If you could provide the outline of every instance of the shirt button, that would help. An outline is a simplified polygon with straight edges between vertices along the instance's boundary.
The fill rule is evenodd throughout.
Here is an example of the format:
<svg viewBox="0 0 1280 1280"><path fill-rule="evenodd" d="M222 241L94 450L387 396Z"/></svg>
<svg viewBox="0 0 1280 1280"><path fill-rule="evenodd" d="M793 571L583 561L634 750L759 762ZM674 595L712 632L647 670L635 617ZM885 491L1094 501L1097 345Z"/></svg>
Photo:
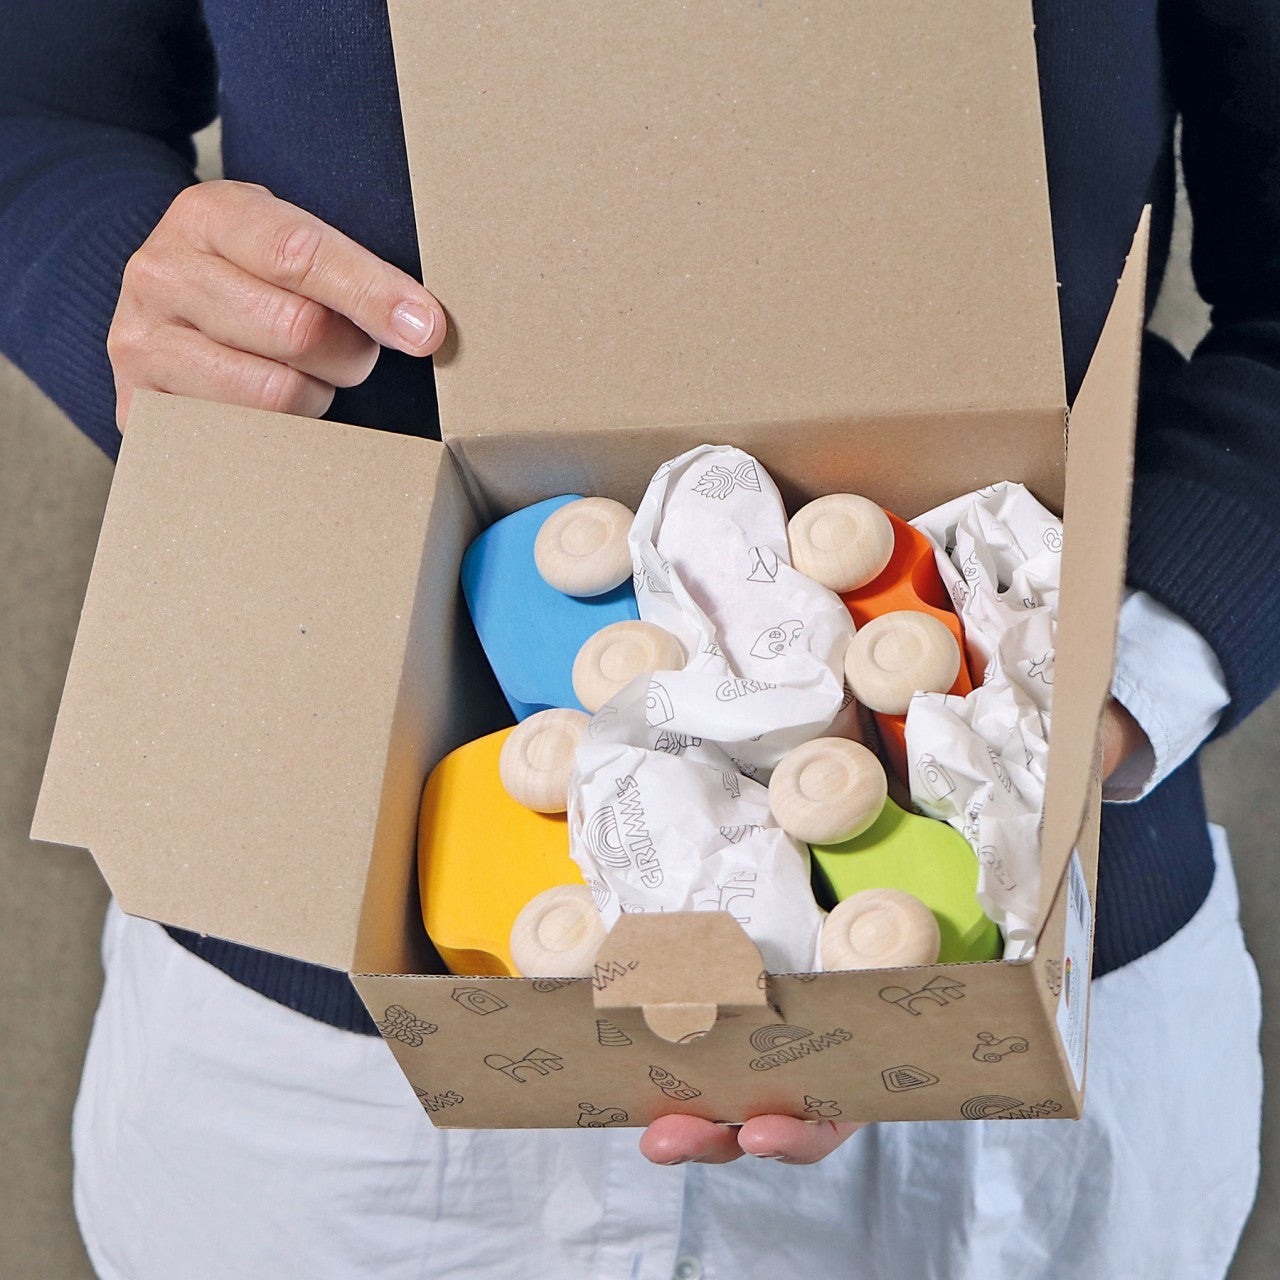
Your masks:
<svg viewBox="0 0 1280 1280"><path fill-rule="evenodd" d="M703 1275L703 1267L698 1258L691 1256L683 1256L677 1260L673 1274L674 1280L700 1280Z"/></svg>

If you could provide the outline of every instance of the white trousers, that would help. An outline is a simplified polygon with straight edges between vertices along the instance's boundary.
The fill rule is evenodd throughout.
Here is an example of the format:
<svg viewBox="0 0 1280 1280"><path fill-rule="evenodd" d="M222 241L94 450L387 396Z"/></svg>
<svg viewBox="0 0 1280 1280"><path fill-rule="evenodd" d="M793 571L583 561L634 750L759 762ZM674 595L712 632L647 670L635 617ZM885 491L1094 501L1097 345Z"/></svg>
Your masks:
<svg viewBox="0 0 1280 1280"><path fill-rule="evenodd" d="M1237 891L1224 838L1214 829L1218 869L1210 897L1195 918L1163 947L1094 983L1086 1118L1080 1121L1001 1121L879 1125L863 1130L819 1166L791 1167L746 1157L728 1166L653 1167L638 1154L635 1130L437 1131L431 1127L383 1043L310 1020L245 989L172 942L158 926L109 910L102 946L106 977L74 1118L75 1206L88 1251L101 1280L424 1280L442 1277L536 1280L738 1280L795 1275L887 1280L1222 1280L1252 1203L1257 1183L1261 1088L1259 983L1239 927Z"/></svg>

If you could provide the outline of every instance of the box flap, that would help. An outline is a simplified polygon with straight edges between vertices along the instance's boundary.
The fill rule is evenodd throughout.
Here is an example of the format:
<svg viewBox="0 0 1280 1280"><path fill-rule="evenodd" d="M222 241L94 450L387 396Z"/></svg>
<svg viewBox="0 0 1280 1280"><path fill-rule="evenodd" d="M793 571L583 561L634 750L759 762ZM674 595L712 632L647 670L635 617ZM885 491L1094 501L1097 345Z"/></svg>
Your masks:
<svg viewBox="0 0 1280 1280"><path fill-rule="evenodd" d="M110 496L33 825L34 838L90 848L126 911L340 968L352 967L362 924L374 929L396 899L397 928L405 895L388 887L411 878L418 795L433 734L448 733L442 696L405 656L423 616L423 546L433 534L464 540L469 510L447 451L437 443L306 419L144 394L130 419ZM431 601L448 648L448 599Z"/></svg>
<svg viewBox="0 0 1280 1280"><path fill-rule="evenodd" d="M1078 837L1095 768L1099 719L1110 690L1117 618L1124 585L1141 337L1143 330L1150 209L1144 211L1111 308L1069 419L1067 483L1048 776L1051 781L1045 797L1040 916L1043 921Z"/></svg>
<svg viewBox="0 0 1280 1280"><path fill-rule="evenodd" d="M746 1012L762 1013L767 1007L767 977L760 952L737 920L727 912L677 912L623 914L613 925L596 958L593 982L595 1008L604 1011L639 1008L646 1024L655 1035L671 1043L686 1044L708 1033L720 1015L732 1016Z"/></svg>
<svg viewBox="0 0 1280 1280"><path fill-rule="evenodd" d="M531 9L464 0L391 0L390 7L424 275L449 311L453 331L435 362L445 438L549 430L676 428L701 439L727 439L739 423L781 427L932 410L1066 407L1032 19L1029 0L976 0L957 6L922 0L823 0L800 7L572 1Z"/></svg>

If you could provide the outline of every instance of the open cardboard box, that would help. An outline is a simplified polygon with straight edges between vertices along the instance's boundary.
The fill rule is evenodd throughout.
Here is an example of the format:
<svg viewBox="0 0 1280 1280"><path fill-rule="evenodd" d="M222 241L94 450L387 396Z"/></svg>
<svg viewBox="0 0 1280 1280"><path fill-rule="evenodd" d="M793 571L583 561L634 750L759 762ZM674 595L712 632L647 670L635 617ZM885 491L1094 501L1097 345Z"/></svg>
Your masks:
<svg viewBox="0 0 1280 1280"><path fill-rule="evenodd" d="M1031 19L1028 0L937 6L929 0L824 0L804 7L565 2L534 14L467 0L391 1L425 275L451 312L452 334L436 365L445 443L158 396L140 396L124 440L33 826L34 838L90 848L126 911L347 970L434 1122L467 1127L640 1124L671 1110L732 1122L763 1112L863 1120L1079 1115L1098 809L1096 746L1122 581L1146 232L1142 226L1068 426ZM611 936L594 980L435 977L416 901L415 836L422 779L444 752L494 726L492 689L460 611L460 554L488 520L559 492L605 493L633 505L659 462L699 442L733 442L758 456L793 505L827 491L861 491L907 518L950 496L1008 477L1066 516L1054 714L1042 852L1044 925L1034 961L767 978L729 915L625 918ZM690 1004L719 1011L709 1034L681 1044L653 1032L685 1025Z"/></svg>

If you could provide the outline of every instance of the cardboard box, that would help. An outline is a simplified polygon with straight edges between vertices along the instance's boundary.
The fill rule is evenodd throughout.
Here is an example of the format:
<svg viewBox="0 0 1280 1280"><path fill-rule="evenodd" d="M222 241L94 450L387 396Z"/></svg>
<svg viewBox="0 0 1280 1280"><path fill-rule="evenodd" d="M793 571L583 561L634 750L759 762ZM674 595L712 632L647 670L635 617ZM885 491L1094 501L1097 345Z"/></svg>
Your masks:
<svg viewBox="0 0 1280 1280"><path fill-rule="evenodd" d="M427 1111L445 1127L640 1125L669 1110L730 1122L763 1112L862 1120L1079 1115L1098 806L1096 747L1122 581L1144 271L1144 225L1068 424L1030 8L1028 1L826 0L805 7L565 2L537 13L464 0L391 4L426 278L451 311L452 333L437 365L444 444L159 396L140 396L121 453L32 831L35 838L90 848L126 911L348 970ZM610 937L594 981L431 977L413 873L418 799L424 775L447 750L493 726L491 689L460 613L457 572L463 548L488 519L558 492L606 493L634 505L657 463L699 442L733 442L757 455L792 502L849 488L906 515L1001 478L1019 479L1066 518L1055 705L1043 836L1044 926L1034 962L767 978L729 916L626 918ZM709 1035L676 1044L684 1027L719 1013Z"/></svg>

